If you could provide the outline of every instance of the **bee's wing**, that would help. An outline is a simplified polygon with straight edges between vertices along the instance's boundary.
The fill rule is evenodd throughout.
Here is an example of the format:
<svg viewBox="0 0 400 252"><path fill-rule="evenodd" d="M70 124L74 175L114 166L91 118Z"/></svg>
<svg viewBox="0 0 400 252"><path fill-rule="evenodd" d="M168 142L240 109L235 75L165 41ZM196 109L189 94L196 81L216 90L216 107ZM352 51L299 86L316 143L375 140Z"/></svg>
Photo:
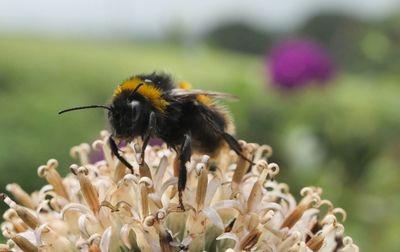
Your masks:
<svg viewBox="0 0 400 252"><path fill-rule="evenodd" d="M207 96L211 98L228 100L233 101L238 101L239 97L234 95L225 93L212 91L208 91L196 89L180 89L176 88L178 89L173 89L170 91L172 96L176 98L180 98L193 97L199 95L203 95Z"/></svg>

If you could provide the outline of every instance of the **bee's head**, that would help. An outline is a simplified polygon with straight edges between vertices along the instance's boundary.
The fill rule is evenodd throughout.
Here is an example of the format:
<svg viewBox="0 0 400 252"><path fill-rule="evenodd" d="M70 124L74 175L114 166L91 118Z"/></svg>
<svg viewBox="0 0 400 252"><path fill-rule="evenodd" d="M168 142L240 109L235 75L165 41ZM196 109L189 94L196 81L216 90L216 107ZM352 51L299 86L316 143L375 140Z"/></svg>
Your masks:
<svg viewBox="0 0 400 252"><path fill-rule="evenodd" d="M63 114L63 113L77 110L95 108L102 108L108 110L108 118L113 132L111 133L117 138L127 140L131 140L137 136L142 136L148 127L149 116L151 111L151 107L147 100L144 97L137 93L137 91L144 83L140 83L133 91L128 89L127 90L123 90L114 96L110 106L100 105L94 105L75 107L60 111L59 114Z"/></svg>
<svg viewBox="0 0 400 252"><path fill-rule="evenodd" d="M111 126L114 132L113 133L116 137L128 140L132 139L137 136L143 135L147 128L148 120L149 120L150 108L146 100L139 96L133 98L127 93L122 93L113 98L108 114L108 118Z"/></svg>

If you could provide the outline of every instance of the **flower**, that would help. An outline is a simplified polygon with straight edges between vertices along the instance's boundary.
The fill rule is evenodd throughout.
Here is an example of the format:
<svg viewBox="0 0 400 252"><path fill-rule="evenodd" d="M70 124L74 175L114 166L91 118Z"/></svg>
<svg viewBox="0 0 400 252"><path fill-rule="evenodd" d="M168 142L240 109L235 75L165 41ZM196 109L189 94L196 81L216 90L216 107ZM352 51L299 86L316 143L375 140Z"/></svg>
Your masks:
<svg viewBox="0 0 400 252"><path fill-rule="evenodd" d="M4 221L1 226L2 233L8 240L6 244L0 244L0 251L188 251L347 251L359 251L350 237L344 237L344 227L339 221L338 215L344 220L346 215L343 209L334 207L330 201L321 198L322 190L316 187L306 187L301 192L302 199L298 203L290 193L287 184L277 182L276 177L279 172L279 165L267 162L273 150L268 146L240 141L245 156L253 158L255 165L250 167L249 163L231 151L222 151L218 160L212 160L207 156L194 155L188 165L188 178L187 187L183 193L184 212L179 206L177 188L177 178L172 173L176 153L164 146L147 146L145 163L141 166L137 161L141 152L139 143L128 144L122 148L124 155L134 166L134 174L129 173L125 166L112 156L106 140L110 133L103 131L100 138L91 145L84 144L73 147L71 153L80 159L80 165L72 164L68 175L62 179L57 170L58 162L52 158L37 171L49 183L36 192L29 194L16 184L9 184L6 188L15 200L2 193L0 197L10 208L3 215ZM89 157L91 149L102 149L105 159L91 164Z"/></svg>
<svg viewBox="0 0 400 252"><path fill-rule="evenodd" d="M325 49L315 42L303 39L290 39L280 43L273 48L267 58L267 70L271 76L272 84L276 87L285 89L300 88L312 82L315 82L320 84L324 83L332 77L334 70L332 61Z"/></svg>

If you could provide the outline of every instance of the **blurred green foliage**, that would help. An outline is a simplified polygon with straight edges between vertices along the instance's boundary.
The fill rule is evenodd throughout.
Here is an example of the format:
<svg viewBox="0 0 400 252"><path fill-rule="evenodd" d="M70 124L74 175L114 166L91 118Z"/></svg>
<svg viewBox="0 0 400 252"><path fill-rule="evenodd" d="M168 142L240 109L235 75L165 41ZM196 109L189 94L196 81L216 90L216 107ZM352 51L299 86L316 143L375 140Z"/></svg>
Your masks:
<svg viewBox="0 0 400 252"><path fill-rule="evenodd" d="M205 34L203 39L213 46L217 48L243 53L256 54L265 54L270 46L290 37L300 37L310 39L319 42L330 54L339 68L358 73L365 71L372 72L377 75L381 72L388 73L397 73L400 66L400 50L397 49L400 42L400 14L398 13L381 20L369 21L358 19L350 14L339 14L335 12L327 12L325 13L318 13L296 29L292 31L269 31L241 21L224 22L215 27L211 28Z"/></svg>
<svg viewBox="0 0 400 252"><path fill-rule="evenodd" d="M363 71L367 70L377 73L384 71L385 73L392 72L397 72L400 65L400 52L397 48L400 41L400 33L399 26L400 14L394 15L388 18L378 21L372 22L363 21L349 15L329 13L323 13L315 16L306 22L302 28L297 31L298 34L318 41L328 49L340 67L353 71Z"/></svg>
<svg viewBox="0 0 400 252"><path fill-rule="evenodd" d="M2 192L7 183L16 182L29 192L38 188L44 181L36 176L36 168L51 158L59 159L63 175L73 161L68 154L70 148L82 142L92 142L106 125L104 111L83 111L58 117L57 110L78 105L106 103L115 87L122 80L133 74L162 70L170 72L179 80L187 80L197 88L209 89L233 93L241 97L240 102L226 104L234 115L238 137L250 141L270 144L274 150L272 161L282 166L278 180L288 182L294 194L307 185L321 186L325 191L324 196L338 206L345 208L349 216L345 224L347 233L358 243L363 251L395 251L400 245L397 234L400 230L400 202L397 198L400 191L400 112L399 86L400 75L392 71L384 72L342 73L330 84L321 88L312 87L292 93L286 93L271 89L266 83L263 57L229 53L202 46L191 48L157 44L139 44L123 42L66 41L20 37L3 37L0 41L0 140L0 183Z"/></svg>
<svg viewBox="0 0 400 252"><path fill-rule="evenodd" d="M213 46L227 50L230 50L244 53L255 54L263 54L268 47L273 43L274 35L266 32L260 29L258 29L248 24L240 22L228 22L219 25L215 27L208 32L203 39Z"/></svg>

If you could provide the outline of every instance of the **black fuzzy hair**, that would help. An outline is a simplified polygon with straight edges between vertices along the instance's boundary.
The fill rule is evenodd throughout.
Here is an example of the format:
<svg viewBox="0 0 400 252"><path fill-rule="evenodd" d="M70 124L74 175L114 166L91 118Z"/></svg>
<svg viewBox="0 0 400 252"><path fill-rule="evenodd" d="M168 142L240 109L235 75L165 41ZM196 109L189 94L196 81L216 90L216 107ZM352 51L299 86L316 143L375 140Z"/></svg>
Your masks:
<svg viewBox="0 0 400 252"><path fill-rule="evenodd" d="M143 80L151 80L154 84L156 86L162 90L165 91L171 90L171 89L175 88L175 85L171 76L171 75L168 74L163 72L153 72L149 74L140 74L133 77L135 78L139 78Z"/></svg>

